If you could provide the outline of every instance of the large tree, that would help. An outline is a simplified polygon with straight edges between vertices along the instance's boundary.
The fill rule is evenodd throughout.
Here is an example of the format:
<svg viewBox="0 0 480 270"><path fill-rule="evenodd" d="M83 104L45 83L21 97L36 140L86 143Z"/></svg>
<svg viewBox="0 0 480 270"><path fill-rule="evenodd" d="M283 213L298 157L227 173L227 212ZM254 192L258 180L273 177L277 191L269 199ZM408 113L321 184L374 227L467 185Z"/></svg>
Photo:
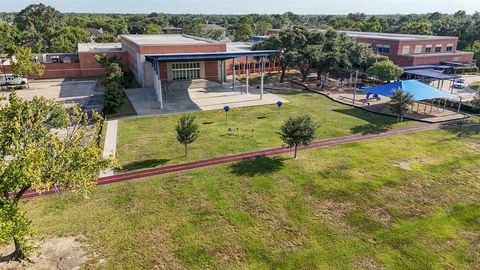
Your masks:
<svg viewBox="0 0 480 270"><path fill-rule="evenodd" d="M12 70L15 75L26 78L30 77L34 75L38 76L42 76L44 73L45 67L43 64L35 62L34 56L30 48L25 48L19 47L16 51L14 58L15 58L12 64Z"/></svg>
<svg viewBox="0 0 480 270"><path fill-rule="evenodd" d="M403 119L406 112L408 112L408 107L414 103L413 95L401 89L396 89L393 93L390 98L389 105L390 111L396 115L397 115L397 121L399 122L403 122Z"/></svg>
<svg viewBox="0 0 480 270"><path fill-rule="evenodd" d="M31 250L29 239L32 235L32 230L28 219L19 207L19 201L28 190L44 191L54 188L60 188L66 190L78 190L86 192L95 185L100 170L108 168L114 165L114 160L102 158L102 149L99 143L100 130L103 122L99 114L94 112L91 117L76 106L68 110L60 103L40 97L35 97L31 100L21 100L14 92L9 95L9 100L0 106L0 163L0 244L14 243L15 251L10 255L10 259L21 260L28 258Z"/></svg>
<svg viewBox="0 0 480 270"><path fill-rule="evenodd" d="M319 127L312 119L310 115L303 115L301 116L291 117L287 119L283 125L282 124L280 135L282 140L290 147L294 147L294 158L298 157L297 156L297 151L298 145L306 145L310 144L313 140L315 136L316 131Z"/></svg>
<svg viewBox="0 0 480 270"><path fill-rule="evenodd" d="M56 33L56 34L50 41L51 44L49 50L51 52L55 52L72 53L77 50L78 43L84 43L90 41L90 35L85 29L78 27L67 26L60 31Z"/></svg>
<svg viewBox="0 0 480 270"><path fill-rule="evenodd" d="M145 29L144 34L162 34L163 32L160 26L152 23L150 23L146 25Z"/></svg>
<svg viewBox="0 0 480 270"><path fill-rule="evenodd" d="M387 61L382 61L374 63L372 66L367 69L367 73L368 75L380 80L383 81L397 80L401 75L404 71L398 66L388 59Z"/></svg>

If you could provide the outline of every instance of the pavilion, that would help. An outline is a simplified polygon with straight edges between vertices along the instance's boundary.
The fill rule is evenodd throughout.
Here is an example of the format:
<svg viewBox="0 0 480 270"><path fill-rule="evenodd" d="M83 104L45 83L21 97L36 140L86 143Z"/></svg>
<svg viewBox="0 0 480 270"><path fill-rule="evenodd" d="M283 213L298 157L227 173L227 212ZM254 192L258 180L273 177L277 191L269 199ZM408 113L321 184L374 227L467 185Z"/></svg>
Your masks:
<svg viewBox="0 0 480 270"><path fill-rule="evenodd" d="M411 94L414 100L417 104L417 112L421 101L434 100L439 100L437 107L440 108L440 101L444 100L443 108L445 111L446 107L447 100L454 100L459 102L458 109L459 114L462 101L462 98L456 95L443 91L421 82L416 80L404 80L386 84L368 88L361 89L357 89L358 91L389 97L391 97L395 90L400 89L406 92ZM434 104L431 104L430 112L432 109ZM413 104L412 107L413 110Z"/></svg>

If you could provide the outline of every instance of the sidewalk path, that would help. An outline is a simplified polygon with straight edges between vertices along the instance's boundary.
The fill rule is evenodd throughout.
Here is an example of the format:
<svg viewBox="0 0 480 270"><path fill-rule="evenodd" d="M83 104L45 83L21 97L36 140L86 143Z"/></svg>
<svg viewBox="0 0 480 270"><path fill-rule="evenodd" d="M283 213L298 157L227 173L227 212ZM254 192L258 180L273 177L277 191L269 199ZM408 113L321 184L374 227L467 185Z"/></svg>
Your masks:
<svg viewBox="0 0 480 270"><path fill-rule="evenodd" d="M204 160L181 164L167 166L115 175L100 177L97 182L98 185L103 185L120 182L147 177L169 173L182 171L210 166L220 164L260 157L277 155L292 152L293 149L285 147L281 147L264 150L233 155L225 156ZM413 133L422 131L433 130L445 126L445 124L428 124L401 129L390 130L385 132L368 134L347 136L343 137L324 140L315 142L307 146L299 146L297 150L302 150L316 148L323 148L371 139ZM36 197L40 195L47 195L55 193L55 190L49 190L39 194L35 191L27 191L22 198L29 198Z"/></svg>
<svg viewBox="0 0 480 270"><path fill-rule="evenodd" d="M118 120L111 120L107 121L107 129L106 133L103 154L103 158L107 158L111 156L115 156L116 150L117 138ZM108 169L104 171L101 171L99 176L100 178L114 175L114 170L112 169Z"/></svg>

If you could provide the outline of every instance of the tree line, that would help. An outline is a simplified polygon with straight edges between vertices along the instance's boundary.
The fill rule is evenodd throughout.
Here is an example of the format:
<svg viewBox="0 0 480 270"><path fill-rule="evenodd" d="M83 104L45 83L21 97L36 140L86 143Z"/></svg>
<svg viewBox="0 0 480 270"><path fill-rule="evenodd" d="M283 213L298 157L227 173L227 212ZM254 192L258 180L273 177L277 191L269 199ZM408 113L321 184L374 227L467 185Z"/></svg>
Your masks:
<svg viewBox="0 0 480 270"><path fill-rule="evenodd" d="M163 33L165 28L170 26L181 28L183 33L198 36L215 39L223 38L222 33L217 29L206 29L207 23L214 23L225 28L230 37L236 41L247 41L251 35L264 35L268 29L292 28L296 26L303 26L310 29L327 29L360 31L453 36L459 37L459 49L466 49L478 52L480 45L480 12L470 15L463 11L458 11L453 14L445 14L437 12L425 14L395 15L368 15L361 13L353 13L346 15L299 15L289 12L283 14L263 15L257 14L235 15L167 14L158 13L144 14L106 14L62 13L52 7L41 4L32 4L17 13L0 13L0 47L11 54L17 46L28 45L35 53L46 52L75 52L77 43L90 41L90 34L84 29L89 28L101 29L105 32L98 37L96 42L115 42L119 34L158 34Z"/></svg>

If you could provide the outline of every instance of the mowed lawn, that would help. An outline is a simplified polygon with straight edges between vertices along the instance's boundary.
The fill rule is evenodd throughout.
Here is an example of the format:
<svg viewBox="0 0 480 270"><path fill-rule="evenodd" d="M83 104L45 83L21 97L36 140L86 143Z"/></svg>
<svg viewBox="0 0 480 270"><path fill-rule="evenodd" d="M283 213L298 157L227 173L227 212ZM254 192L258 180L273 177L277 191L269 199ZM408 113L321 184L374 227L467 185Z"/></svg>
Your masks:
<svg viewBox="0 0 480 270"><path fill-rule="evenodd" d="M72 194L33 199L22 204L40 237L71 236L81 237L89 257L84 269L378 269L478 269L480 262L480 135L460 139L455 132L438 130L372 140L324 149L313 149L300 152L299 159L291 159L291 155L262 158L110 185L96 188L88 199Z"/></svg>
<svg viewBox="0 0 480 270"><path fill-rule="evenodd" d="M128 171L165 165L210 158L219 156L258 150L274 147L279 147L283 145L278 133L283 122L290 116L309 113L320 125L316 138L317 140L361 133L365 133L415 125L420 123L411 121L396 125L396 118L377 115L334 102L325 97L315 94L298 92L296 93L280 95L291 102L284 104L280 110L280 115L277 115L277 106L273 105L239 108L233 108L228 114L228 123L223 110L198 112L194 113L200 128L200 135L198 141L189 146L189 154L185 158L183 145L179 144L176 139L175 130L180 114L137 118L133 119L119 120L117 151L119 160L123 167L122 171Z"/></svg>

